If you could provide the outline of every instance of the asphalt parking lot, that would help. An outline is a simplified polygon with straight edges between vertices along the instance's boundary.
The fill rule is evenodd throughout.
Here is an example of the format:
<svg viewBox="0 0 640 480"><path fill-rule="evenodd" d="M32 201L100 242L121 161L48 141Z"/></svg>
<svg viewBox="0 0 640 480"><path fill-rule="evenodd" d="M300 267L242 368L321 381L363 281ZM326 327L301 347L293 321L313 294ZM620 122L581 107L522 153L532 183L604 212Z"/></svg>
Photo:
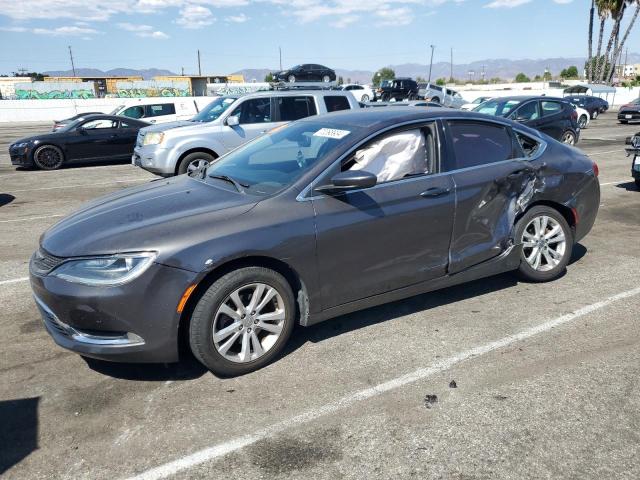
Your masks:
<svg viewBox="0 0 640 480"><path fill-rule="evenodd" d="M566 276L550 284L521 284L508 273L345 316L296 332L284 357L260 371L235 379L218 379L190 358L177 365L124 365L86 360L55 345L45 331L28 287L28 261L42 231L91 198L156 178L128 164L71 168L51 172L17 171L8 163L7 146L12 139L49 128L50 124L0 125L0 391L0 474L10 478L231 478L239 479L346 478L351 479L640 478L640 248L640 194L630 176L630 160L624 154L624 138L639 130L640 126L618 126L614 113L606 113L584 130L578 146L599 164L602 189L600 212L592 233L576 246Z"/></svg>

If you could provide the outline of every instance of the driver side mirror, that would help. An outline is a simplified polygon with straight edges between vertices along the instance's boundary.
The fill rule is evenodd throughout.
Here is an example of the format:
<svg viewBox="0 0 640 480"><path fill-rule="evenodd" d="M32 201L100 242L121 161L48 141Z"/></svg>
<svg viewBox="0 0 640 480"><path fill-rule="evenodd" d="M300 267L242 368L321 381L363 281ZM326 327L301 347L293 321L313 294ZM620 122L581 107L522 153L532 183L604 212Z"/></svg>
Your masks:
<svg viewBox="0 0 640 480"><path fill-rule="evenodd" d="M229 116L226 121L226 124L231 127L240 125L239 124L239 117L237 116Z"/></svg>
<svg viewBox="0 0 640 480"><path fill-rule="evenodd" d="M317 187L314 190L324 193L339 193L345 191L353 190L372 187L377 184L377 176L367 171L359 170L346 170L348 171L341 172L332 177L330 184Z"/></svg>
<svg viewBox="0 0 640 480"><path fill-rule="evenodd" d="M76 129L77 132L82 135L86 135L87 134L87 130L82 126L78 126Z"/></svg>

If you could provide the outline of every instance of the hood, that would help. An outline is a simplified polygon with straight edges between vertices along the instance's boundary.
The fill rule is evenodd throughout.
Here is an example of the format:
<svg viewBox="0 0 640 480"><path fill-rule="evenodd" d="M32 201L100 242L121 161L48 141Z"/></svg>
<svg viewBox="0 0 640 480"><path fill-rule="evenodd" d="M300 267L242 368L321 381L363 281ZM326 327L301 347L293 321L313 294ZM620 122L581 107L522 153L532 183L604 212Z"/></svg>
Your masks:
<svg viewBox="0 0 640 480"><path fill-rule="evenodd" d="M62 136L67 134L69 132L65 132L55 131L56 132L51 131L51 132L44 133L32 136L21 138L11 142L11 145L20 143L31 142L35 142L37 141L41 143L47 141L53 141L58 138Z"/></svg>
<svg viewBox="0 0 640 480"><path fill-rule="evenodd" d="M127 189L96 199L56 224L42 235L41 244L44 249L55 256L68 257L151 250L160 252L158 261L178 247L182 248L202 231L203 226L211 225L245 213L258 203L257 197L229 190L222 186L212 185L185 175L181 175L168 180L156 180L137 187Z"/></svg>
<svg viewBox="0 0 640 480"><path fill-rule="evenodd" d="M640 104L625 104L620 107L621 109L632 110L640 110Z"/></svg>

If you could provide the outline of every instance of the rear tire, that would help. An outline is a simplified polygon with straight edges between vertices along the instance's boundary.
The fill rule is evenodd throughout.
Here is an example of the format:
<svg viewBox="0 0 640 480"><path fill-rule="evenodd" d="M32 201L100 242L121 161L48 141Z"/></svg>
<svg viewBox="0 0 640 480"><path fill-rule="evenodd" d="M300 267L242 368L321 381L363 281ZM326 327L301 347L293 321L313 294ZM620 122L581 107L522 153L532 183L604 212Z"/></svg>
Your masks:
<svg viewBox="0 0 640 480"><path fill-rule="evenodd" d="M571 145L575 145L576 143L576 136L572 131L568 130L563 133L563 134L561 138L561 142L565 144Z"/></svg>
<svg viewBox="0 0 640 480"><path fill-rule="evenodd" d="M524 280L532 282L545 282L555 280L563 274L572 254L573 242L573 232L566 220L558 211L550 207L542 205L533 207L517 222L515 230L515 240L520 245L521 257L520 265L517 271L519 277Z"/></svg>
<svg viewBox="0 0 640 480"><path fill-rule="evenodd" d="M438 97L434 97L429 101L432 101L436 103L441 103L440 100L440 98Z"/></svg>
<svg viewBox="0 0 640 480"><path fill-rule="evenodd" d="M640 189L640 178L637 178L633 181L635 181L635 184L639 191Z"/></svg>
<svg viewBox="0 0 640 480"><path fill-rule="evenodd" d="M293 75L289 75L287 79L289 83L294 83L296 81L296 77Z"/></svg>
<svg viewBox="0 0 640 480"><path fill-rule="evenodd" d="M196 170L200 166L204 166L204 162L210 164L215 161L215 157L205 152L193 152L182 159L178 167L177 174L179 175L192 172Z"/></svg>
<svg viewBox="0 0 640 480"><path fill-rule="evenodd" d="M384 102L388 102L390 99L390 94L386 93L383 93L381 96L381 101Z"/></svg>
<svg viewBox="0 0 640 480"><path fill-rule="evenodd" d="M64 155L62 151L59 147L52 145L42 145L36 149L33 154L33 161L36 167L42 170L55 170L61 167L64 161Z"/></svg>
<svg viewBox="0 0 640 480"><path fill-rule="evenodd" d="M366 94L362 95L362 96L360 100L362 102L369 102L370 100L369 96Z"/></svg>
<svg viewBox="0 0 640 480"><path fill-rule="evenodd" d="M211 371L218 376L238 376L254 371L267 365L281 353L293 330L296 317L296 307L293 293L286 279L275 271L261 267L247 267L230 272L214 282L200 298L193 311L189 328L190 347L195 357ZM256 290L259 285L263 286L262 290ZM254 293L259 295L254 302ZM270 320L263 320L270 316ZM270 300L266 301L271 293Z"/></svg>
<svg viewBox="0 0 640 480"><path fill-rule="evenodd" d="M599 115L599 111L597 110L595 110L592 114L591 116L593 120L597 119L598 115Z"/></svg>
<svg viewBox="0 0 640 480"><path fill-rule="evenodd" d="M586 115L581 115L578 121L578 124L581 129L587 128L586 127L587 123L587 119Z"/></svg>
<svg viewBox="0 0 640 480"><path fill-rule="evenodd" d="M322 77L322 81L325 83L329 83L331 81L330 76L326 75Z"/></svg>

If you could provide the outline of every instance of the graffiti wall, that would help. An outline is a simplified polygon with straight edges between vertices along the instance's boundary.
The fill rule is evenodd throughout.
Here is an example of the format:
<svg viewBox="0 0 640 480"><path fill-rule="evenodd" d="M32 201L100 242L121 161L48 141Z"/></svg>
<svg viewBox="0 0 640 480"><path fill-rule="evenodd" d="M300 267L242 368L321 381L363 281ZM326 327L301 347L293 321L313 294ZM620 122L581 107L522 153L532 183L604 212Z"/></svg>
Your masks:
<svg viewBox="0 0 640 480"><path fill-rule="evenodd" d="M15 85L15 98L19 100L30 99L85 99L96 98L94 86L93 82L32 82L28 83L19 83Z"/></svg>
<svg viewBox="0 0 640 480"><path fill-rule="evenodd" d="M245 94L260 91L270 90L270 83L256 83L215 83L207 84L207 95L211 96L220 95L224 95Z"/></svg>
<svg viewBox="0 0 640 480"><path fill-rule="evenodd" d="M191 95L190 88L190 83L187 81L174 82L168 81L134 81L132 82L117 82L116 87L117 91L116 96L120 98L134 98L157 97L186 97Z"/></svg>

